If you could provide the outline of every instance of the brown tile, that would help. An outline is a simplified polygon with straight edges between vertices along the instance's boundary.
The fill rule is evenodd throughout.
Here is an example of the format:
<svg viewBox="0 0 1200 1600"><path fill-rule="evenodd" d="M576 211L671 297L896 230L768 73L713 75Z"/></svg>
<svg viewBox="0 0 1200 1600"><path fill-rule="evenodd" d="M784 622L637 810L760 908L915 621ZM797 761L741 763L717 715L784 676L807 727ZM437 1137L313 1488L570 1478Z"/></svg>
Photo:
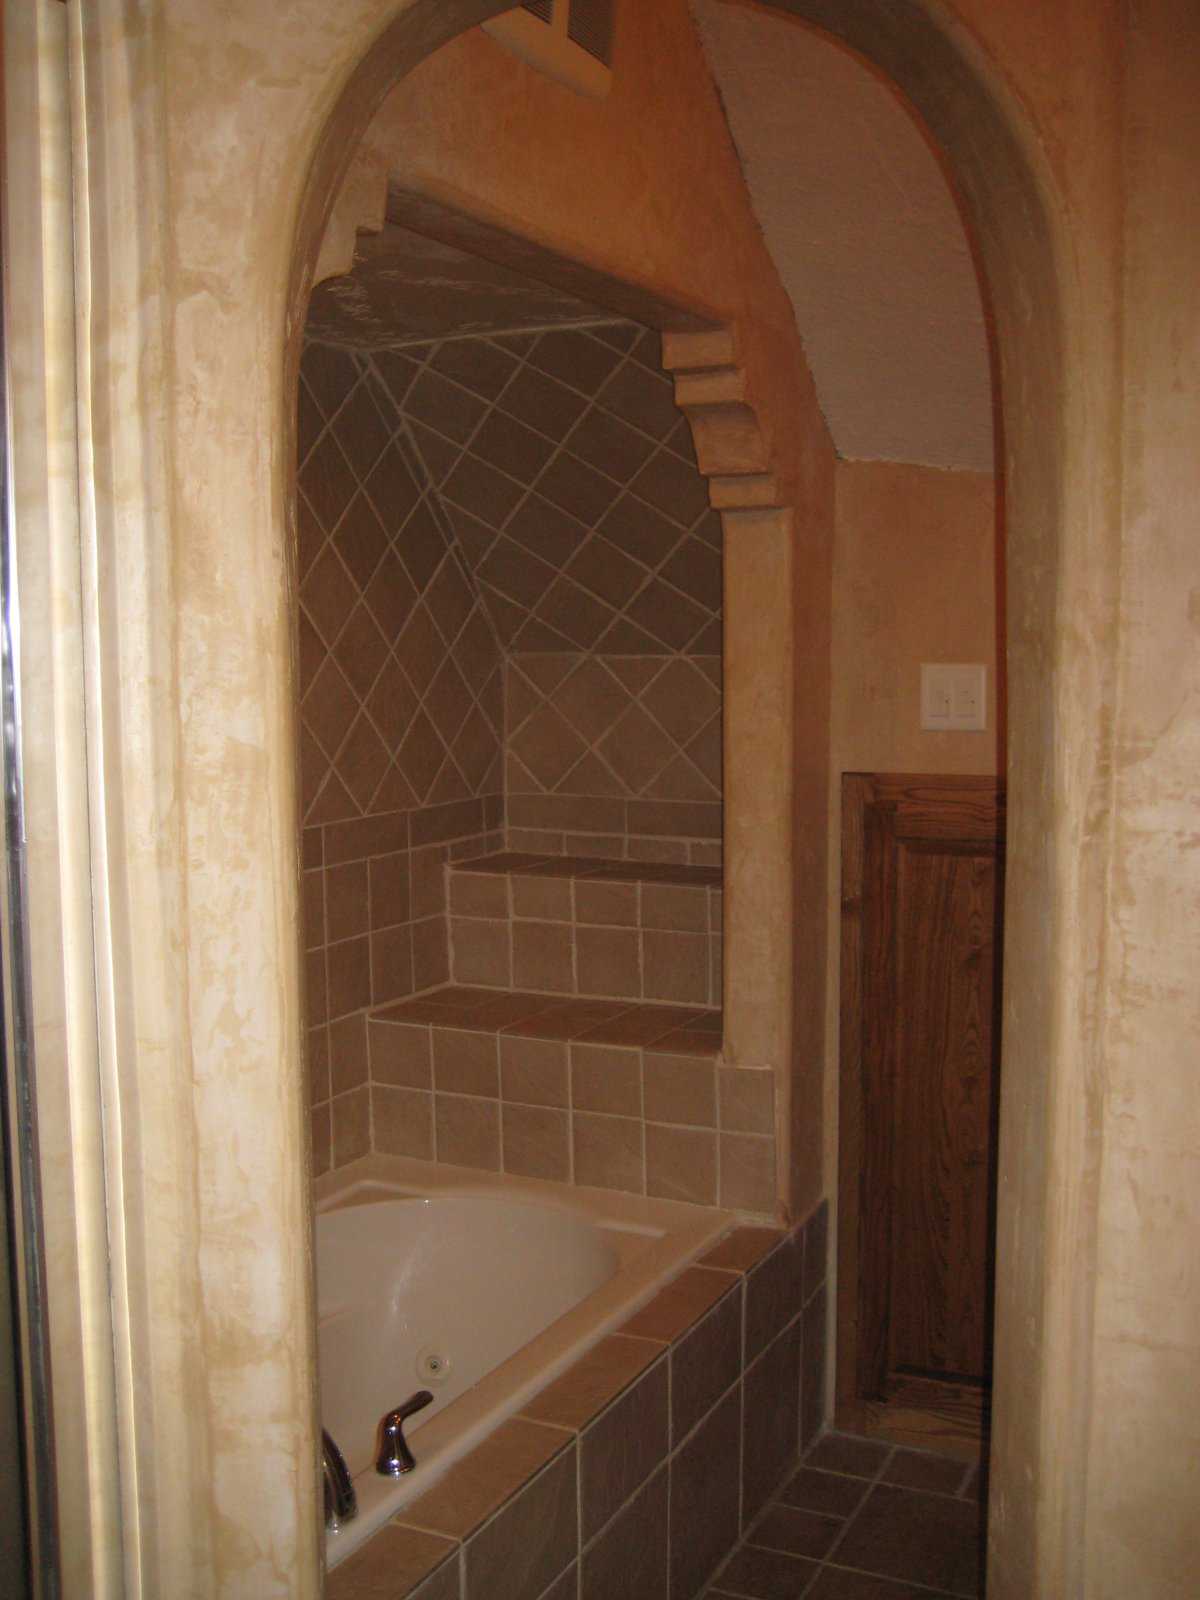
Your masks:
<svg viewBox="0 0 1200 1600"><path fill-rule="evenodd" d="M791 1322L798 1317L802 1308L802 1288L804 1264L803 1230L792 1230L785 1235L774 1249L749 1271L746 1277L746 1360L750 1363Z"/></svg>
<svg viewBox="0 0 1200 1600"><path fill-rule="evenodd" d="M794 1506L777 1504L771 1507L749 1535L749 1542L756 1546L820 1560L826 1556L843 1525L842 1519Z"/></svg>
<svg viewBox="0 0 1200 1600"><path fill-rule="evenodd" d="M416 920L445 913L447 905L447 893L444 849L441 845L413 851L410 858L411 916Z"/></svg>
<svg viewBox="0 0 1200 1600"><path fill-rule="evenodd" d="M579 927L576 934L576 954L579 993L625 997L637 1000L641 994L641 982L638 935L634 929L588 927Z"/></svg>
<svg viewBox="0 0 1200 1600"><path fill-rule="evenodd" d="M823 1286L808 1302L802 1316L801 1433L802 1448L807 1450L819 1434L826 1420L826 1361L828 1337L826 1311L826 1290Z"/></svg>
<svg viewBox="0 0 1200 1600"><path fill-rule="evenodd" d="M720 1052L722 1035L695 1027L676 1029L657 1039L654 1044L655 1051L677 1055L712 1059Z"/></svg>
<svg viewBox="0 0 1200 1600"><path fill-rule="evenodd" d="M646 930L642 935L644 991L648 999L705 1005L709 992L708 967L708 942L707 935Z"/></svg>
<svg viewBox="0 0 1200 1600"><path fill-rule="evenodd" d="M827 1433L805 1459L806 1466L863 1478L875 1478L892 1447L879 1441L863 1439L850 1435Z"/></svg>
<svg viewBox="0 0 1200 1600"><path fill-rule="evenodd" d="M450 1563L457 1580L457 1542L413 1527L387 1524L325 1578L324 1600L396 1600L427 1579L444 1563ZM447 1591L457 1597L457 1587Z"/></svg>
<svg viewBox="0 0 1200 1600"><path fill-rule="evenodd" d="M317 948L326 943L324 908L324 873L318 869L304 872L302 878L302 912L306 951Z"/></svg>
<svg viewBox="0 0 1200 1600"><path fill-rule="evenodd" d="M371 957L372 1003L378 1005L410 995L414 988L412 928L409 923L398 926L377 930L370 935Z"/></svg>
<svg viewBox="0 0 1200 1600"><path fill-rule="evenodd" d="M561 1427L580 1429L587 1425L664 1353L659 1342L610 1334L522 1408L522 1414L536 1420Z"/></svg>
<svg viewBox="0 0 1200 1600"><path fill-rule="evenodd" d="M504 1101L565 1108L570 1100L568 1083L569 1069L566 1042L534 1039L504 1034L500 1038L501 1094Z"/></svg>
<svg viewBox="0 0 1200 1600"><path fill-rule="evenodd" d="M776 1202L775 1148L772 1140L750 1135L720 1133L719 1137L720 1157L720 1205L733 1209L761 1213L773 1212Z"/></svg>
<svg viewBox="0 0 1200 1600"><path fill-rule="evenodd" d="M441 915L411 924L414 990L420 990L446 983L449 977L449 956L446 921Z"/></svg>
<svg viewBox="0 0 1200 1600"><path fill-rule="evenodd" d="M467 1541L464 1554L465 1571L464 1600L522 1600L539 1595L564 1570L576 1555L578 1538L576 1474L573 1446L517 1493L496 1516Z"/></svg>
<svg viewBox="0 0 1200 1600"><path fill-rule="evenodd" d="M407 396L406 409L438 432L460 444L465 443L486 410L486 404L477 396L433 371L426 368L417 378Z"/></svg>
<svg viewBox="0 0 1200 1600"><path fill-rule="evenodd" d="M592 1537L666 1457L669 1445L668 1390L669 1382L667 1362L663 1359L640 1376L598 1417L586 1426L580 1438L580 1535L585 1542Z"/></svg>
<svg viewBox="0 0 1200 1600"><path fill-rule="evenodd" d="M739 1530L741 1435L741 1396L736 1388L711 1412L672 1459L670 1501L670 1522L672 1543L671 1600L692 1600L717 1563L736 1542ZM714 1471L714 1463L721 1463L721 1470Z"/></svg>
<svg viewBox="0 0 1200 1600"><path fill-rule="evenodd" d="M921 1450L897 1449L883 1472L881 1481L895 1486L952 1495L957 1494L965 1474L964 1461Z"/></svg>
<svg viewBox="0 0 1200 1600"><path fill-rule="evenodd" d="M742 1295L736 1282L709 1313L671 1347L672 1443L677 1445L737 1380L742 1371Z"/></svg>
<svg viewBox="0 0 1200 1600"><path fill-rule="evenodd" d="M797 1463L799 1451L799 1398L800 1350L799 1328L794 1326L779 1337L746 1371L743 1382L744 1406L743 1431L743 1526L750 1521L761 1509Z"/></svg>
<svg viewBox="0 0 1200 1600"><path fill-rule="evenodd" d="M806 1600L936 1600L937 1592L923 1585L916 1586L866 1573L852 1571L827 1564L819 1573L812 1588L806 1591Z"/></svg>
<svg viewBox="0 0 1200 1600"><path fill-rule="evenodd" d="M737 1227L725 1236L716 1246L702 1257L698 1264L741 1272L747 1271L778 1246L783 1237L783 1230L757 1227Z"/></svg>
<svg viewBox="0 0 1200 1600"><path fill-rule="evenodd" d="M611 1188L644 1194L643 1123L632 1119L610 1116L600 1116L577 1112L573 1118L574 1180L579 1185Z"/></svg>
<svg viewBox="0 0 1200 1600"><path fill-rule="evenodd" d="M329 1030L324 1024L307 1030L305 1038L306 1060L305 1064L308 1086L308 1105L315 1105L328 1100L331 1094L330 1073Z"/></svg>
<svg viewBox="0 0 1200 1600"><path fill-rule="evenodd" d="M668 1512L669 1490L668 1472L663 1468L653 1477L582 1556L580 1600L668 1600Z"/></svg>
<svg viewBox="0 0 1200 1600"><path fill-rule="evenodd" d="M708 903L707 890L674 885L649 883L643 886L641 921L643 927L665 930L708 932Z"/></svg>
<svg viewBox="0 0 1200 1600"><path fill-rule="evenodd" d="M504 918L509 915L508 894L508 879L505 875L463 871L454 868L448 875L450 909L452 914L475 917Z"/></svg>
<svg viewBox="0 0 1200 1600"><path fill-rule="evenodd" d="M808 1593L808 1586L818 1569L818 1564L808 1559L746 1545L738 1550L719 1575L714 1593L730 1593L762 1600L797 1600ZM728 1590L721 1589L720 1585L728 1585Z"/></svg>
<svg viewBox="0 0 1200 1600"><path fill-rule="evenodd" d="M499 1094L498 1046L496 1033L434 1026L432 1032L434 1087L439 1091L496 1098Z"/></svg>
<svg viewBox="0 0 1200 1600"><path fill-rule="evenodd" d="M646 1173L646 1193L651 1196L705 1205L715 1205L717 1190L716 1151L716 1134L704 1130L666 1126L647 1121L645 1135Z"/></svg>
<svg viewBox="0 0 1200 1600"><path fill-rule="evenodd" d="M733 1287L737 1281L732 1274L700 1267L689 1267L624 1324L620 1331L627 1334L669 1342L682 1336Z"/></svg>
<svg viewBox="0 0 1200 1600"><path fill-rule="evenodd" d="M806 1221L805 1270L804 1294L807 1301L827 1275L828 1227L829 1206L827 1200L823 1199Z"/></svg>
<svg viewBox="0 0 1200 1600"><path fill-rule="evenodd" d="M575 1043L570 1047L572 1103L575 1110L641 1118L642 1113L641 1054L635 1050Z"/></svg>
<svg viewBox="0 0 1200 1600"><path fill-rule="evenodd" d="M571 939L565 936L562 925L551 923L523 922L513 926L513 980L519 988L570 994L574 988L574 978Z"/></svg>
<svg viewBox="0 0 1200 1600"><path fill-rule="evenodd" d="M588 1030L584 1040L589 1043L619 1045L630 1047L652 1045L674 1029L685 1025L693 1014L684 1009L643 1004L623 1011Z"/></svg>
<svg viewBox="0 0 1200 1600"><path fill-rule="evenodd" d="M452 917L450 921L450 940L453 953L453 972L456 982L508 988L513 983L510 924L506 921Z"/></svg>
<svg viewBox="0 0 1200 1600"><path fill-rule="evenodd" d="M626 1008L626 1003L602 1000L595 998L564 998L547 995L536 996L542 1004L524 1020L505 1029L506 1033L550 1040L569 1041L580 1037Z"/></svg>
<svg viewBox="0 0 1200 1600"><path fill-rule="evenodd" d="M473 453L526 484L531 485L555 448L552 442L500 411L492 411L471 441L470 448Z"/></svg>
<svg viewBox="0 0 1200 1600"><path fill-rule="evenodd" d="M837 1553L839 1563L887 1577L929 1586L963 1596L976 1596L980 1591L980 1518L978 1508L968 1502L877 1484L848 1528Z"/></svg>
<svg viewBox="0 0 1200 1600"><path fill-rule="evenodd" d="M328 1009L330 1018L334 1019L365 1008L371 1000L370 947L367 937L360 937L329 945L326 954L328 973Z"/></svg>
<svg viewBox="0 0 1200 1600"><path fill-rule="evenodd" d="M502 1151L504 1171L522 1176L562 1182L570 1181L570 1117L567 1111L529 1105L505 1104L502 1115Z"/></svg>
<svg viewBox="0 0 1200 1600"><path fill-rule="evenodd" d="M359 1013L334 1022L329 1029L329 1057L331 1093L337 1095L366 1083L368 1079L368 1064L365 1014Z"/></svg>
<svg viewBox="0 0 1200 1600"><path fill-rule="evenodd" d="M433 1121L433 1095L427 1091L394 1087L384 1084L375 1084L372 1088L373 1146L376 1151L387 1154L432 1160L434 1156Z"/></svg>
<svg viewBox="0 0 1200 1600"><path fill-rule="evenodd" d="M718 804L631 800L628 804L628 831L632 834L640 834L678 838L720 839L722 831L722 806Z"/></svg>
<svg viewBox="0 0 1200 1600"><path fill-rule="evenodd" d="M407 1508L407 1521L448 1537L465 1539L525 1484L533 1474L566 1449L571 1452L562 1458L574 1467L574 1439L560 1429L548 1427L520 1418L511 1418L498 1427Z"/></svg>
<svg viewBox="0 0 1200 1600"><path fill-rule="evenodd" d="M798 1470L776 1496L778 1502L831 1517L847 1518L860 1505L867 1491L866 1481L814 1469L806 1466Z"/></svg>
<svg viewBox="0 0 1200 1600"><path fill-rule="evenodd" d="M305 1022L311 1027L325 1022L328 1013L327 951L323 948L306 953L304 966L305 980Z"/></svg>
<svg viewBox="0 0 1200 1600"><path fill-rule="evenodd" d="M443 1163L495 1171L501 1168L499 1102L472 1097L458 1097L438 1094L435 1098L436 1159Z"/></svg>
<svg viewBox="0 0 1200 1600"><path fill-rule="evenodd" d="M369 1152L370 1146L370 1114L369 1091L364 1087L336 1097L331 1101L332 1165L337 1168Z"/></svg>
<svg viewBox="0 0 1200 1600"><path fill-rule="evenodd" d="M350 861L343 867L325 867L325 914L330 944L335 944L340 939L354 938L354 933L365 933L368 923L366 897L366 861Z"/></svg>
<svg viewBox="0 0 1200 1600"><path fill-rule="evenodd" d="M570 881L566 879L543 876L529 876L517 874L511 878L514 916L545 921L570 922L572 913Z"/></svg>
<svg viewBox="0 0 1200 1600"><path fill-rule="evenodd" d="M560 1577L547 1589L543 1593L539 1600L578 1600L579 1571L577 1562L573 1562ZM452 1599L457 1600L457 1595Z"/></svg>
<svg viewBox="0 0 1200 1600"><path fill-rule="evenodd" d="M724 1131L766 1134L774 1133L774 1074L769 1070L721 1067L718 1075L719 1089L720 1125Z"/></svg>
<svg viewBox="0 0 1200 1600"><path fill-rule="evenodd" d="M503 409L522 419L541 432L560 440L587 406L584 398L550 377L526 366L514 378L505 391L501 403Z"/></svg>
<svg viewBox="0 0 1200 1600"><path fill-rule="evenodd" d="M634 927L638 921L638 889L635 883L605 881L601 879L580 879L574 885L575 917L581 923Z"/></svg>
<svg viewBox="0 0 1200 1600"><path fill-rule="evenodd" d="M645 1114L648 1120L713 1128L716 1120L714 1069L712 1060L701 1057L668 1055L647 1049L643 1060Z"/></svg>

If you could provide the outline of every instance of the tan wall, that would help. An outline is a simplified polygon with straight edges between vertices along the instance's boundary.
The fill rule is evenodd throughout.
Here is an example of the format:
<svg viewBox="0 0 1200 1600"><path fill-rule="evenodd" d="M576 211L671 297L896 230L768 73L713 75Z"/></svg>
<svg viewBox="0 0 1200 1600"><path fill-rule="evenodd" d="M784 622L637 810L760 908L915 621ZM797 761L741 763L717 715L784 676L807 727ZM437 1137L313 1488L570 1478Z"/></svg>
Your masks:
<svg viewBox="0 0 1200 1600"><path fill-rule="evenodd" d="M831 779L835 793L842 772L857 771L992 774L1003 768L997 713L997 539L994 485L991 475L893 463L841 461L836 469L836 527L833 569L833 627L831 717ZM983 662L989 671L986 732L933 732L920 729L920 667L923 662Z"/></svg>

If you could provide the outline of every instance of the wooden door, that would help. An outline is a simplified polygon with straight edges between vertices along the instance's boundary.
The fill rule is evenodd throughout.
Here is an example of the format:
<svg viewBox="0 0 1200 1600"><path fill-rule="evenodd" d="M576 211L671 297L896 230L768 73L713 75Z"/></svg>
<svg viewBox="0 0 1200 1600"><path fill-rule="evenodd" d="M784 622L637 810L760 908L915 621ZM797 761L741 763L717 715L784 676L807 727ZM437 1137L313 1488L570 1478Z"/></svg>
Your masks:
<svg viewBox="0 0 1200 1600"><path fill-rule="evenodd" d="M1003 795L994 779L851 774L843 782L842 1157L839 1313L839 1402L942 1406L969 1416L973 1390L977 1416L989 1382L1003 872Z"/></svg>

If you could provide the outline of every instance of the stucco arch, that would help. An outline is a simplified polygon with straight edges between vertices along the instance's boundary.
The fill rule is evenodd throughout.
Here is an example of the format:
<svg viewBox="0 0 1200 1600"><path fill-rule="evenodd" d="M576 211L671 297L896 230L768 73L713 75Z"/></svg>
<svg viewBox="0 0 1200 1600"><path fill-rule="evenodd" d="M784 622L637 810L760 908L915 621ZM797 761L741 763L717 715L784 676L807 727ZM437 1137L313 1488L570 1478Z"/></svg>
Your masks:
<svg viewBox="0 0 1200 1600"><path fill-rule="evenodd" d="M32 41L14 20L15 72L39 54L65 101L73 62L78 314L61 317L65 394L78 383L79 414L54 426L89 433L91 502L79 526L89 585L83 596L93 864L77 870L99 932L94 963L82 912L78 950L101 995L103 1083L112 1113L87 1155L109 1209L107 1269L75 1292L116 1354L114 1442L88 1456L95 1499L69 1528L97 1593L316 1595L319 1586L310 1274L302 1239L308 1207L299 1083L300 1035L287 520L291 417L283 354L295 338L325 214L359 136L390 85L453 34L505 8L500 0L291 0L282 12L249 0L189 0L133 13L124 0L100 0L62 36ZM891 76L939 138L973 215L995 300L1005 396L1010 530L1013 821L1004 1150L1006 1177L993 1589L999 1597L1077 1592L1066 1554L1079 1548L1077 1498L1086 1366L1063 1358L1087 1326L1093 1118L1086 1090L1096 1023L1100 872L1084 848L1102 827L1110 640L1066 632L1060 620L1082 595L1093 619L1108 605L1114 534L1105 496L1116 401L1111 279L1091 267L1043 170L1037 143L980 43L996 7L974 5L971 33L934 1L800 0L783 9L840 37ZM61 1461L74 1473L79 1420L63 1417ZM1092 33L1086 5L1064 36L1076 50ZM63 1140L69 1179L84 1166L80 1145ZM14 142L8 159L38 166L45 156ZM1030 81L1029 50L1013 49L1013 76ZM50 776L60 776L62 747L46 735ZM40 222L34 202L19 218L32 239Z"/></svg>
<svg viewBox="0 0 1200 1600"><path fill-rule="evenodd" d="M1099 892L1070 838L1076 827L1059 802L1068 791L1090 810L1104 781L1103 740L1066 750L1056 738L1064 701L1107 672L1102 659L1064 662L1055 645L1066 527L1102 525L1085 480L1071 475L1071 445L1104 423L1085 413L1086 386L1070 383L1073 280L1062 206L1030 126L976 40L940 5L913 0L884 8L865 0L766 0L769 7L830 33L883 72L913 104L938 142L969 214L988 281L994 314L1004 416L1009 601L1010 809L998 1355L993 1467L992 1584L998 1594L1034 1594L1036 1572L1048 1592L1069 1589L1069 1556L1080 1510L1070 1475L1059 1468L1079 1445L1087 1398L1075 1390L1069 1363L1053 1368L1044 1356L1087 1318L1089 1250L1047 1228L1051 1212L1067 1198L1052 1191L1050 1172L1076 1172L1081 1189L1066 1202L1086 1220L1087 1127L1071 1112L1075 1076L1085 1065L1060 1049L1065 1022L1088 1011L1087 952L1063 949L1063 928L1087 924L1086 905ZM288 327L294 348L324 224L352 152L383 96L415 62L455 32L504 7L464 2L446 7L414 5L393 18L365 52L324 121L301 202L288 303ZM1052 970L1072 979L1052 990L1040 977Z"/></svg>

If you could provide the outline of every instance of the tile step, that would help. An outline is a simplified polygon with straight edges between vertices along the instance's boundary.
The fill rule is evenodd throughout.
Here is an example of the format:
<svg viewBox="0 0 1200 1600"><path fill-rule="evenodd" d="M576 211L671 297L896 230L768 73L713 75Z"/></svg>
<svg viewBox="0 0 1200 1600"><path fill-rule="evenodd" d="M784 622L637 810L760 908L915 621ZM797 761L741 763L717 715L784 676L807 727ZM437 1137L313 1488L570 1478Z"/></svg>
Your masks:
<svg viewBox="0 0 1200 1600"><path fill-rule="evenodd" d="M714 1057L721 1051L722 1012L714 1009L617 1000L599 1000L551 994L450 985L369 1012L372 1022L426 1025L531 1038L627 1047L683 1056Z"/></svg>
<svg viewBox="0 0 1200 1600"><path fill-rule="evenodd" d="M644 883L703 888L721 888L722 872L718 867L557 855L541 855L512 851L503 851L486 856L450 862L450 870L455 873L583 879L594 881Z"/></svg>

